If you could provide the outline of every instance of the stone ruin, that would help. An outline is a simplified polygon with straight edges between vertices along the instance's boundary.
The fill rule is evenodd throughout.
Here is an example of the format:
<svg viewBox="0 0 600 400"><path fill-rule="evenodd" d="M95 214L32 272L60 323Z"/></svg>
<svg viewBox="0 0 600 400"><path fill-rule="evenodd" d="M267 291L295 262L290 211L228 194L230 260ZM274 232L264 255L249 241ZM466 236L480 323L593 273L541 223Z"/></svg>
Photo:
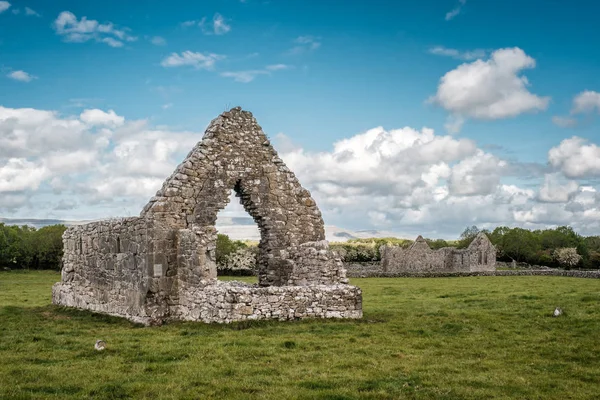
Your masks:
<svg viewBox="0 0 600 400"><path fill-rule="evenodd" d="M496 249L485 234L481 231L466 249L459 249L452 247L447 247L436 250L432 250L427 242L420 236L407 249L397 246L382 246L380 250L382 270L386 273L417 273L462 272L495 271L496 257Z"/></svg>
<svg viewBox="0 0 600 400"><path fill-rule="evenodd" d="M251 113L238 107L222 114L211 122L203 137L144 208L139 217L102 221L68 228L64 234L64 255L61 281L53 285L53 303L122 317L145 324L158 324L171 320L184 320L226 323L243 320L273 319L284 320L304 318L362 318L362 293L359 288L349 285L342 262L325 241L324 224L319 209L308 191L301 186L296 177L283 163ZM218 212L226 206L232 189L257 224L260 232L258 284L218 281L215 252L217 232L215 226Z"/></svg>

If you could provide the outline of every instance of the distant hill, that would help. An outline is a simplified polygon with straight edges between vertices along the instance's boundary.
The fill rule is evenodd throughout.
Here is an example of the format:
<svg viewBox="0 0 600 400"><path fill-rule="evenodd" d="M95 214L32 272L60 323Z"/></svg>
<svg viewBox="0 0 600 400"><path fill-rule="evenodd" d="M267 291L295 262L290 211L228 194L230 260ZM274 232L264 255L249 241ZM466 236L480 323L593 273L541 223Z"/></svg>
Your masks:
<svg viewBox="0 0 600 400"><path fill-rule="evenodd" d="M4 223L6 225L16 225L20 226L24 225L31 226L36 228L40 228L45 226L61 224L68 226L78 225L87 223L92 221L70 221L55 219L18 219L4 218L0 217L0 223Z"/></svg>
<svg viewBox="0 0 600 400"><path fill-rule="evenodd" d="M249 240L256 241L260 240L260 233L257 226L251 217L220 217L217 221L216 227L219 233L225 234L234 240ZM354 231L330 225L325 226L326 239L332 242L343 242L350 239L363 238L398 237L409 237L406 235L400 235L394 232L373 230L364 230ZM51 225L62 224L66 226L80 225L94 221L75 221L55 219L20 219L0 218L0 222L9 225L26 225L38 228Z"/></svg>

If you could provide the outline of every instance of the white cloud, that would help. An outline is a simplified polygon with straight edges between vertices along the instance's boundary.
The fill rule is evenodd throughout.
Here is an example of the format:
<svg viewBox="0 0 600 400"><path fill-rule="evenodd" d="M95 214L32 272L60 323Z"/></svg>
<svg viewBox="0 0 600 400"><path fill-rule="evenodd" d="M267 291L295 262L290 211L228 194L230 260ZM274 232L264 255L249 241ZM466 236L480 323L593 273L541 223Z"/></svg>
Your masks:
<svg viewBox="0 0 600 400"><path fill-rule="evenodd" d="M213 16L213 30L214 34L219 35L221 35L227 33L231 30L231 26L227 24L225 20L222 15L221 15L217 13Z"/></svg>
<svg viewBox="0 0 600 400"><path fill-rule="evenodd" d="M596 111L600 112L600 92L591 91L587 90L578 94L573 101L573 106L571 112L573 114L583 113Z"/></svg>
<svg viewBox="0 0 600 400"><path fill-rule="evenodd" d="M531 188L501 182L506 176L525 172L512 170L507 162L480 149L470 140L437 135L430 129L415 130L409 127L389 131L379 127L337 142L331 151L309 152L295 144L283 134L278 134L275 139L276 147L289 168L295 172L301 183L309 189L322 210L326 223L354 229L380 229L454 239L466 226L475 224L482 228L493 228L500 225L517 226L536 229L567 223L582 232L592 232L595 228L589 216L600 210L600 205L594 192L585 194L566 179L560 187L547 179L537 187Z"/></svg>
<svg viewBox="0 0 600 400"><path fill-rule="evenodd" d="M481 228L493 228L499 225L519 226L535 229L567 223L583 234L600 230L600 196L594 184L579 187L561 175L579 160L583 159L587 175L600 174L600 167L588 164L586 153L598 161L598 148L579 138L570 139L572 143L561 143L549 156L550 162L557 164L557 171L537 185L522 187L519 183L508 184L503 181L508 169L505 161L487 153L470 140L437 134L429 128L417 130L409 127L389 130L378 127L336 142L330 151L307 151L282 134L277 135L275 142L281 157L313 195L322 211L326 223L353 229L381 229L408 232L415 237L420 233L432 237L454 238L468 225L476 224ZM146 120L128 120L111 110L86 110L78 115L62 115L50 110L0 108L0 213L8 217L24 214L24 206L31 217L45 217L49 209L59 218L74 219L106 218L121 215L136 215L202 136L201 132L178 131L164 127L151 127Z"/></svg>
<svg viewBox="0 0 600 400"><path fill-rule="evenodd" d="M86 42L90 40L95 40L96 42L105 43L112 47L120 47L124 46L124 42L129 42L137 40L137 38L127 33L130 30L126 28L118 29L110 22L102 24L95 20L90 20L85 17L79 19L72 13L68 11L62 11L54 22L54 28L57 34L63 36L66 42Z"/></svg>
<svg viewBox="0 0 600 400"><path fill-rule="evenodd" d="M150 39L150 41L151 43L157 46L162 46L166 45L167 42L166 41L163 37L159 36L155 36Z"/></svg>
<svg viewBox="0 0 600 400"><path fill-rule="evenodd" d="M84 133L86 129L86 125L77 119L71 118L59 118L58 113L28 108L14 109L0 106L0 160L10 157L23 158L38 157L46 152L61 149L75 150L84 144Z"/></svg>
<svg viewBox="0 0 600 400"><path fill-rule="evenodd" d="M252 81L259 75L264 74L268 74L269 72L265 70L249 70L245 71L236 71L234 72L230 71L220 72L220 76L234 79L234 81L244 83L248 83Z"/></svg>
<svg viewBox="0 0 600 400"><path fill-rule="evenodd" d="M293 55L297 55L313 51L317 49L321 46L320 38L308 35L303 36L299 36L294 40L295 46L290 49L287 53Z"/></svg>
<svg viewBox="0 0 600 400"><path fill-rule="evenodd" d="M37 77L33 76L26 72L21 70L11 71L7 76L12 79L23 82L30 82Z"/></svg>
<svg viewBox="0 0 600 400"><path fill-rule="evenodd" d="M149 127L146 121L128 121L111 110L86 110L78 116L61 117L57 112L31 109L15 109L0 107L0 209L0 213L15 212L28 203L33 204L32 210L42 209L35 204L59 202L58 194L64 195L84 208L103 217L122 215L118 202L125 198L132 207L131 212L138 212L187 153L202 137L201 133L176 131ZM74 215L71 207L53 207L58 211L68 211L70 218ZM100 201L103 207L94 208ZM84 218L94 217L85 214Z"/></svg>
<svg viewBox="0 0 600 400"><path fill-rule="evenodd" d="M466 4L466 0L459 0L459 5L458 5L453 9L451 11L447 12L445 16L445 20L447 21L451 20L460 14L462 10L462 7Z"/></svg>
<svg viewBox="0 0 600 400"><path fill-rule="evenodd" d="M41 15L34 10L28 7L25 7L25 14L28 16L32 16L41 17Z"/></svg>
<svg viewBox="0 0 600 400"><path fill-rule="evenodd" d="M103 43L104 43L108 44L111 47L117 48L125 46L124 45L124 43L120 41L110 37L109 37L99 40Z"/></svg>
<svg viewBox="0 0 600 400"><path fill-rule="evenodd" d="M577 125L577 120L572 118L566 117L557 116L553 116L552 118L552 122L556 125L564 128L573 127Z"/></svg>
<svg viewBox="0 0 600 400"><path fill-rule="evenodd" d="M0 1L0 13L1 13L7 10L11 7L11 4L7 1Z"/></svg>
<svg viewBox="0 0 600 400"><path fill-rule="evenodd" d="M223 77L233 78L237 82L248 83L254 80L257 76L262 75L271 75L272 72L277 71L288 69L291 67L284 64L275 64L273 65L269 65L262 69L257 70L235 71L236 72L226 71L219 74Z"/></svg>
<svg viewBox="0 0 600 400"><path fill-rule="evenodd" d="M509 48L494 51L488 61L479 60L469 63L465 63L444 75L440 80L437 93L427 101L438 104L455 115L479 119L489 120L513 117L525 112L533 112L546 109L550 97L541 97L529 92L527 88L529 84L527 78L519 75L522 69L535 67L535 60L527 55L520 48Z"/></svg>
<svg viewBox="0 0 600 400"><path fill-rule="evenodd" d="M204 17L200 20L191 20L185 21L180 24L183 28L194 26L200 27L205 35L223 35L231 31L231 25L229 25L226 19L219 13L215 13L211 21Z"/></svg>
<svg viewBox="0 0 600 400"><path fill-rule="evenodd" d="M486 50L481 49L477 49L468 51L460 51L456 49L448 48L441 46L434 46L427 51L431 54L451 57L456 59L468 61L478 59L484 58L487 54Z"/></svg>
<svg viewBox="0 0 600 400"><path fill-rule="evenodd" d="M548 154L548 158L551 165L561 171L567 178L577 178L600 177L600 147L592 143L588 143L585 139L575 136L571 138L565 139L557 146L550 149Z"/></svg>
<svg viewBox="0 0 600 400"><path fill-rule="evenodd" d="M97 109L87 109L82 112L80 116L80 120L90 125L120 126L124 124L125 118L116 114L113 109L107 112Z"/></svg>
<svg viewBox="0 0 600 400"><path fill-rule="evenodd" d="M216 62L224 59L226 56L212 53L204 53L188 51L185 51L180 54L174 53L164 59L160 64L164 67L170 67L191 66L197 69L203 69L210 70L214 69Z"/></svg>
<svg viewBox="0 0 600 400"><path fill-rule="evenodd" d="M452 168L452 172L448 181L448 188L451 195L471 196L476 195L486 195L494 193L500 183L500 177L502 170L507 164L503 161L488 153L478 150L476 154L462 160Z"/></svg>
<svg viewBox="0 0 600 400"><path fill-rule="evenodd" d="M20 192L29 189L34 190L38 188L43 179L47 176L48 172L46 168L21 158L10 158L4 163L0 162L0 193L9 192Z"/></svg>
<svg viewBox="0 0 600 400"><path fill-rule="evenodd" d="M541 202L556 203L567 203L579 189L579 185L574 181L569 181L562 182L559 174L546 174L543 185L539 188L538 198Z"/></svg>

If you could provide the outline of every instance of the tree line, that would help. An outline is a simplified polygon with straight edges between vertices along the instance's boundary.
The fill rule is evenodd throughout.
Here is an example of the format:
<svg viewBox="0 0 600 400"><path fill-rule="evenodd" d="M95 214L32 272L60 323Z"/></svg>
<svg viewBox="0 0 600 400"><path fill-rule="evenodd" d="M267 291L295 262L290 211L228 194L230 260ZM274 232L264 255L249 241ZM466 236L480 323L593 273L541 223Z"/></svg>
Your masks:
<svg viewBox="0 0 600 400"><path fill-rule="evenodd" d="M62 235L66 228L64 225L56 225L48 226L38 229L27 226L18 226L6 225L0 222L0 269L49 269L60 270L61 261L63 253L63 248Z"/></svg>
<svg viewBox="0 0 600 400"><path fill-rule="evenodd" d="M522 263L552 267L563 267L567 266L588 269L600 269L600 236L592 236L584 237L575 232L571 227L563 226L552 229L532 230L502 226L496 228L492 231L483 230L497 249L497 260L501 261ZM475 225L465 229L458 240L457 247L462 248L467 247L480 231ZM564 261L565 257L571 259L570 264ZM574 256L577 262L573 261Z"/></svg>
<svg viewBox="0 0 600 400"><path fill-rule="evenodd" d="M502 226L492 230L480 230L477 226L466 227L457 241L446 241L442 239L425 239L433 249L451 246L466 248L480 231L485 232L498 250L497 257L499 261L522 263L552 267L565 266L564 259L570 260L569 266L577 268L600 269L600 236L581 236L570 227L564 226L552 229L532 230ZM27 226L11 226L0 223L0 269L60 269L62 254L62 235L67 228L63 225L53 225L38 229ZM351 262L380 261L379 249L383 244L391 245L410 246L411 240L391 238L378 238L376 239L354 239L344 243L332 243L331 248L339 253L345 261ZM257 250L241 241L232 241L226 235L218 234L216 254L217 262L223 269L235 269L240 268L237 264L247 264Z"/></svg>

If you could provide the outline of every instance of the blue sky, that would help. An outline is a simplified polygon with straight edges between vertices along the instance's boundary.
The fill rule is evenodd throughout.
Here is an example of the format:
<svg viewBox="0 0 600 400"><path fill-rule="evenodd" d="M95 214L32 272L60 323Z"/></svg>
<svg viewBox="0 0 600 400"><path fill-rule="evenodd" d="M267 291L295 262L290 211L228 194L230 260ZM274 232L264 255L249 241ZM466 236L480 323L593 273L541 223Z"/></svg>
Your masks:
<svg viewBox="0 0 600 400"><path fill-rule="evenodd" d="M0 107L0 138L8 143L0 154L0 217L97 218L136 213L188 150L181 145L198 141L207 123L226 108L238 105L252 111L283 157L318 200L327 223L354 229L381 229L410 235L417 233L453 237L471 223L492 227L501 224L534 228L570 224L584 233L598 233L600 213L597 191L599 175L600 48L593 43L600 34L596 20L600 5L591 1L526 1L429 0L416 2L360 1L235 0L181 1L12 1L0 2ZM134 157L151 160L158 152L165 158L153 173L145 173L123 159ZM365 164L371 173L356 181L346 179L348 168ZM336 147L353 153L352 165L337 162ZM53 112L34 126L26 122L37 119L28 109ZM426 157L411 160L423 144L430 143ZM128 190L105 189L111 181L121 182ZM423 135L410 143L407 128ZM320 177L318 167L334 171L330 177ZM448 150L460 142L462 151ZM74 118L77 126L63 127ZM422 132L432 128L434 136ZM71 171L65 160L73 161ZM180 146L167 144L175 139Z"/></svg>

